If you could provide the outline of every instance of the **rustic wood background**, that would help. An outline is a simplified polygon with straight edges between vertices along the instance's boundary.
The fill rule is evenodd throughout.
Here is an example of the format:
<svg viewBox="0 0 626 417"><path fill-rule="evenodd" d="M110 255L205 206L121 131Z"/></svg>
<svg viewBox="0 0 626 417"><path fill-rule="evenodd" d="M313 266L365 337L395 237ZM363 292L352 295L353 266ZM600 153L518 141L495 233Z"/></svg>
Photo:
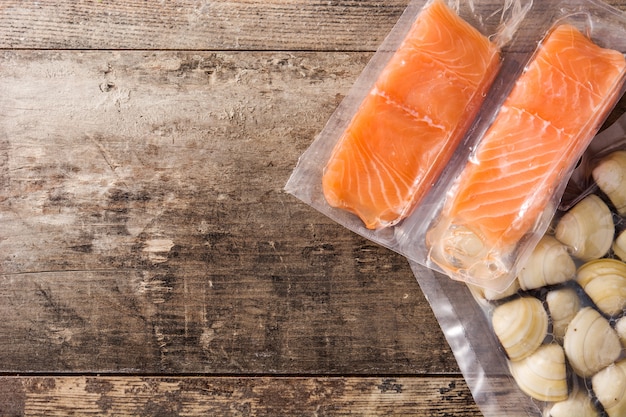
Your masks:
<svg viewBox="0 0 626 417"><path fill-rule="evenodd" d="M480 415L439 327L405 259L350 232L283 192L283 187L300 154L308 147L407 5L408 0L313 1L97 0L3 0L0 4L0 331L0 415L234 415L381 415L476 416ZM623 10L626 2L614 1Z"/></svg>

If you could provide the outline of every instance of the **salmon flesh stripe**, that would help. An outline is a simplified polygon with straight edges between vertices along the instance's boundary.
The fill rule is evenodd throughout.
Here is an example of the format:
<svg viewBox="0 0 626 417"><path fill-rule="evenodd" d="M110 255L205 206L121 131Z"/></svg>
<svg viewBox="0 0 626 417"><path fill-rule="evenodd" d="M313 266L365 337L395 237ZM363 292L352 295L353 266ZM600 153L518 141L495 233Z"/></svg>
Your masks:
<svg viewBox="0 0 626 417"><path fill-rule="evenodd" d="M367 228L376 229L396 224L423 198L438 177L474 118L499 66L498 48L477 30L462 19L441 0L435 0L427 5L419 14L406 37L383 70L372 89L361 104L346 130L340 137L324 170L322 182L324 195L329 205L351 212L360 217Z"/></svg>
<svg viewBox="0 0 626 417"><path fill-rule="evenodd" d="M557 188L583 153L602 122L618 98L626 66L624 55L620 52L599 47L570 24L562 24L551 31L516 83L458 179L444 206L440 220L427 236L431 249L431 258L448 272L454 274L471 272L491 278L500 272L497 260L512 259L502 264L504 269L512 262L516 246L549 208Z"/></svg>

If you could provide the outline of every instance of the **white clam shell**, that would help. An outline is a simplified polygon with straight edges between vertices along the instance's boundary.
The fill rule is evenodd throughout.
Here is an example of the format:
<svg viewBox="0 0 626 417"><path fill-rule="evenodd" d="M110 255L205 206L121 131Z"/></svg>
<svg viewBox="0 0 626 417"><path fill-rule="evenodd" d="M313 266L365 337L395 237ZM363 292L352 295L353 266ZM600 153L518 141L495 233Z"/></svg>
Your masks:
<svg viewBox="0 0 626 417"><path fill-rule="evenodd" d="M613 252L623 261L626 261L626 230L619 233L619 234L613 243L612 248Z"/></svg>
<svg viewBox="0 0 626 417"><path fill-rule="evenodd" d="M575 373L585 378L591 376L617 360L620 355L622 347L617 334L606 319L591 307L583 307L576 315L569 324L564 337L563 346L570 364Z"/></svg>
<svg viewBox="0 0 626 417"><path fill-rule="evenodd" d="M474 297L480 302L501 300L515 294L519 291L520 287L518 279L514 279L509 286L509 287L502 291L496 291L492 289L480 287L476 285L472 284L467 284Z"/></svg>
<svg viewBox="0 0 626 417"><path fill-rule="evenodd" d="M518 275L519 284L522 289L526 290L539 288L548 285L556 284L565 282L573 278L576 272L576 266L568 251L566 246L550 235L545 235L538 243L531 254L525 265L520 271Z"/></svg>
<svg viewBox="0 0 626 417"><path fill-rule="evenodd" d="M614 316L621 314L626 307L626 263L618 260L605 258L588 262L579 268L576 279L579 284L599 309L607 315Z"/></svg>
<svg viewBox="0 0 626 417"><path fill-rule="evenodd" d="M626 347L626 316L619 318L615 323L614 328L616 331L621 342L623 347Z"/></svg>
<svg viewBox="0 0 626 417"><path fill-rule="evenodd" d="M565 335L568 325L575 316L581 307L581 301L579 296L575 289L567 287L553 290L546 295L546 302L552 323L552 331L553 335L558 341L562 341Z"/></svg>
<svg viewBox="0 0 626 417"><path fill-rule="evenodd" d="M597 398L600 403L609 417L622 417L626 416L626 360L622 360L602 370L592 377L592 387Z"/></svg>
<svg viewBox="0 0 626 417"><path fill-rule="evenodd" d="M521 297L500 305L495 308L492 315L492 325L495 333L506 352L510 360L518 360L528 356L534 352L541 344L547 335L548 325L548 316L540 300L533 297Z"/></svg>
<svg viewBox="0 0 626 417"><path fill-rule="evenodd" d="M592 171L592 176L595 182L611 201L618 211L620 215L626 214L626 187L623 185L626 184L626 151L620 150L612 153L603 158Z"/></svg>
<svg viewBox="0 0 626 417"><path fill-rule="evenodd" d="M579 202L560 219L555 230L555 237L561 242L568 246L575 257L585 261L600 258L606 254L612 245L615 229L611 212L608 206L596 195L589 195Z"/></svg>
<svg viewBox="0 0 626 417"><path fill-rule="evenodd" d="M533 398L542 401L549 401L554 402L567 400L568 396L567 373L565 361L565 356L562 347L557 344L547 344L541 346L531 355L519 361L511 361L509 364L510 370L516 382L522 391Z"/></svg>
<svg viewBox="0 0 626 417"><path fill-rule="evenodd" d="M587 392L580 390L574 390L566 400L554 403L545 408L543 414L544 417L600 417L600 413L594 405L591 397Z"/></svg>

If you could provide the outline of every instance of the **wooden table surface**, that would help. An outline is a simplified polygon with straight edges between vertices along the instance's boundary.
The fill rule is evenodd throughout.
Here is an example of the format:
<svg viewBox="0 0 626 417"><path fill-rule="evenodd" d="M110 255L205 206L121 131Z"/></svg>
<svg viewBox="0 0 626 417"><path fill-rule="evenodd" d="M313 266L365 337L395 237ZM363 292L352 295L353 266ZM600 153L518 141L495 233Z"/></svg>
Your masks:
<svg viewBox="0 0 626 417"><path fill-rule="evenodd" d="M405 259L346 230L282 190L298 158L316 136L407 5L407 0L274 1L136 0L3 0L0 4L0 333L0 415L136 415L147 416L348 415L481 416L440 328Z"/></svg>

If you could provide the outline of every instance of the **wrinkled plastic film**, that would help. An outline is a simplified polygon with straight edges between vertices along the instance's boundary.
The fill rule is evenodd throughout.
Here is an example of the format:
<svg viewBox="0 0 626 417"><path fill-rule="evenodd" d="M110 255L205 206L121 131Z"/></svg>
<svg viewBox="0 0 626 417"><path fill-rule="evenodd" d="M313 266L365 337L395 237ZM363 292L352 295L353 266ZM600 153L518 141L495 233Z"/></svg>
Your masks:
<svg viewBox="0 0 626 417"><path fill-rule="evenodd" d="M411 197L396 220L389 222L389 226L378 227L378 222L369 227L349 210L331 207L320 186L325 169L335 147L357 111L370 96L381 73L411 29L414 22L426 8L443 2L434 0L424 3L417 1L411 2L396 25L362 73L345 99L340 105L310 148L303 154L285 188L289 192L324 213L346 227L378 243L397 251L399 247L394 232L395 223L410 213L417 202ZM506 33L508 37L513 32L513 26L518 25L523 20L521 16L527 10L516 2L505 5L474 1L456 1L451 4L452 9L464 20L499 48L509 40L499 34ZM456 134L459 141L464 135L464 131L468 129L477 110L468 112L467 119ZM438 176L436 173L432 179L421 178L428 183L416 185L427 192ZM441 159L437 169L442 170L449 157ZM490 76L495 76L498 68L492 68ZM444 152L453 152L456 145ZM479 89L477 97L484 95ZM523 2L527 5L532 2ZM477 106L481 103L476 100Z"/></svg>
<svg viewBox="0 0 626 417"><path fill-rule="evenodd" d="M478 304L465 284L460 282L451 280L446 276L413 262L411 267L425 296L431 307L456 360L477 405L485 417L506 417L541 416L541 408L521 392L511 377L504 355L500 351L500 346L490 327L486 318L486 311Z"/></svg>
<svg viewBox="0 0 626 417"><path fill-rule="evenodd" d="M574 410L585 416L622 416L626 411L626 397L619 393L626 392L626 345L626 239L616 246L626 227L625 214L619 214L610 195L603 192L593 174L594 170L617 153L626 153L626 113L594 138L566 186L565 196L573 198L560 207L542 238L510 288L501 294L455 281L415 263L410 265L431 306L481 412L486 416L568 416ZM580 219L590 223L585 242L594 241L592 235L600 229L596 215L605 209L610 229L602 249L590 248L596 254L588 255L558 235L559 223L580 204L591 199L603 207L595 206ZM561 353L563 362L560 376L551 373L551 365L534 358L539 350L548 348ZM522 300L531 300L537 309L512 309L516 314L495 325L496 309L505 310ZM626 158L620 161L624 173L622 185L626 190ZM506 332L507 328L512 328L528 334ZM528 368L519 366L522 362L535 365ZM592 343L594 347L585 348L585 342ZM514 367L522 370L513 374ZM522 391L521 385L532 394Z"/></svg>

